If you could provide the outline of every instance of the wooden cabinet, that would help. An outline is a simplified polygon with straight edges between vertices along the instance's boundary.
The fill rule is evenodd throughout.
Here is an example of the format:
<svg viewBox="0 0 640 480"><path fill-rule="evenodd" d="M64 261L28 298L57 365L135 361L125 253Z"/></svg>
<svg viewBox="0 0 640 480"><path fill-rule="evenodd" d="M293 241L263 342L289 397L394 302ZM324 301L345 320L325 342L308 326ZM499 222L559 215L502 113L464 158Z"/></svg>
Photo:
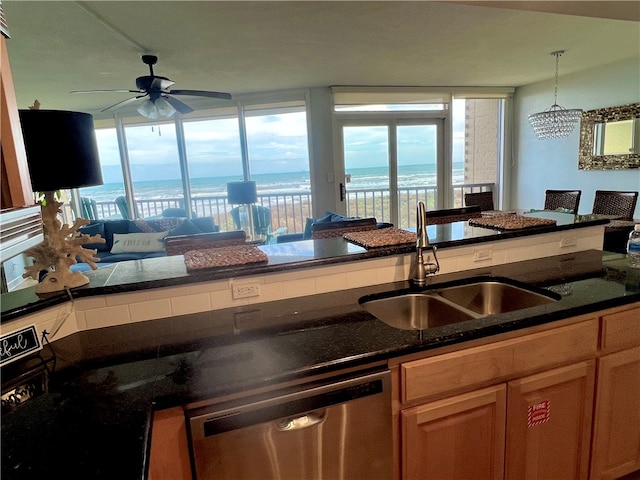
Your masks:
<svg viewBox="0 0 640 480"><path fill-rule="evenodd" d="M560 327L549 326L524 335L440 354L432 351L427 358L400 359L389 363L396 376L394 383L394 414L397 419L396 452L397 478L408 479L496 479L616 479L633 472L640 472L640 308L635 305L603 311L597 318L571 321Z"/></svg>
<svg viewBox="0 0 640 480"><path fill-rule="evenodd" d="M0 123L2 127L0 131L1 182L1 209L34 205L34 200L27 163L25 150L15 93L7 51L5 37L0 34Z"/></svg>
<svg viewBox="0 0 640 480"><path fill-rule="evenodd" d="M180 407L176 407L155 412L152 425L148 480L192 480L190 458L184 410Z"/></svg>
<svg viewBox="0 0 640 480"><path fill-rule="evenodd" d="M591 360L509 382L507 392L507 420L505 478L510 480L523 479L588 479L592 410L595 375L595 360Z"/></svg>
<svg viewBox="0 0 640 480"><path fill-rule="evenodd" d="M598 373L595 409L591 467L591 480L614 479L633 472L640 472L640 308L633 308L602 317L602 348L604 355L598 359Z"/></svg>
<svg viewBox="0 0 640 480"><path fill-rule="evenodd" d="M462 479L486 480L507 479L588 479L592 407L596 361L591 360L490 387L402 410L401 414L402 446L402 478L406 480L415 479L457 480Z"/></svg>
<svg viewBox="0 0 640 480"><path fill-rule="evenodd" d="M447 480L471 479L478 480L497 480L503 478L506 398L506 386L502 384L401 411L403 454L402 479Z"/></svg>

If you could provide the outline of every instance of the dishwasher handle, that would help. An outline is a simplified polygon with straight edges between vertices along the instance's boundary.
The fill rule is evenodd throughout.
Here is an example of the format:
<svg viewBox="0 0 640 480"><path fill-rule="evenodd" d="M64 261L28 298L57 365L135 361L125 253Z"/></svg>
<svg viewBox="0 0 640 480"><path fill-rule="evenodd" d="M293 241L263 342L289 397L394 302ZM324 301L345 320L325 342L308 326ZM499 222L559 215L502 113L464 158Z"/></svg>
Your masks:
<svg viewBox="0 0 640 480"><path fill-rule="evenodd" d="M320 412L312 412L293 418L282 419L275 422L277 430L281 432L296 431L311 427L321 423L326 419L326 408Z"/></svg>

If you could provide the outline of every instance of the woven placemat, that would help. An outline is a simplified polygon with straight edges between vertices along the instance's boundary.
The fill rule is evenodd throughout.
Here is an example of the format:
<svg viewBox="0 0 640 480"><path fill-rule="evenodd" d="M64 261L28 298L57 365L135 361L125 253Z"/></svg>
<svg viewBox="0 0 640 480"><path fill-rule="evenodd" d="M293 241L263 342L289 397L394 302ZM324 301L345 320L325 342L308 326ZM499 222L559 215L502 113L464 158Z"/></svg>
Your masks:
<svg viewBox="0 0 640 480"><path fill-rule="evenodd" d="M501 230L514 230L545 226L554 225L556 224L556 220L508 214L510 215L502 215L484 218L474 218L469 220L469 225L496 229Z"/></svg>
<svg viewBox="0 0 640 480"><path fill-rule="evenodd" d="M184 260L188 271L220 267L232 266L264 262L268 262L268 256L256 246L252 245L234 245L222 247L187 251L184 255Z"/></svg>
<svg viewBox="0 0 640 480"><path fill-rule="evenodd" d="M393 227L366 231L345 233L343 237L347 240L355 244L365 248L369 248L407 244L416 242L416 234L411 232Z"/></svg>

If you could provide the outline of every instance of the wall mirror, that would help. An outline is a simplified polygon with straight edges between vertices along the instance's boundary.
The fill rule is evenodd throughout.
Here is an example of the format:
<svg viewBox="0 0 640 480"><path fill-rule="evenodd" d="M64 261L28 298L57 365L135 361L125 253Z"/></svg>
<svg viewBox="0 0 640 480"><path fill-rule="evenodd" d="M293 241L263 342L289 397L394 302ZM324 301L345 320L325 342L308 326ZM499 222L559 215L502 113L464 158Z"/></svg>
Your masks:
<svg viewBox="0 0 640 480"><path fill-rule="evenodd" d="M583 170L631 169L640 168L640 103L592 110L583 112L581 120L579 159L578 169Z"/></svg>

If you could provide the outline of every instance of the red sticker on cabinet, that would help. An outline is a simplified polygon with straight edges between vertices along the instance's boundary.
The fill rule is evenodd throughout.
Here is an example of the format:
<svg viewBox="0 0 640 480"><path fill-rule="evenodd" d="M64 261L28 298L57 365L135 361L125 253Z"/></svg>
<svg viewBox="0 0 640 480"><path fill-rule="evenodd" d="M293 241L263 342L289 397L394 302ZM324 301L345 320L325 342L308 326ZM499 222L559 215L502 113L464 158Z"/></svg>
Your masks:
<svg viewBox="0 0 640 480"><path fill-rule="evenodd" d="M541 402L534 405L529 405L528 408L527 417L528 427L531 427L545 423L549 420L550 416L550 400L545 400Z"/></svg>

